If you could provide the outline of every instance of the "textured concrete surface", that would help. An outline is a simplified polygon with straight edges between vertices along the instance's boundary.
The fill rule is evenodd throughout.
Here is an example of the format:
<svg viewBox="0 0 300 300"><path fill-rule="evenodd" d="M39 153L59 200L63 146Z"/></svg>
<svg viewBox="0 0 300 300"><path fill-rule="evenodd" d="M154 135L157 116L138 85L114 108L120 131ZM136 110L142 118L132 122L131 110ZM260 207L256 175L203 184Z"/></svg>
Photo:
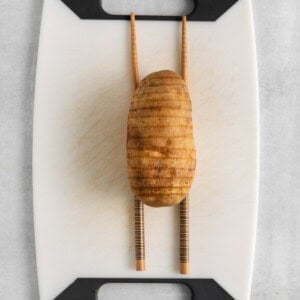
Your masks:
<svg viewBox="0 0 300 300"><path fill-rule="evenodd" d="M298 217L300 210L300 57L300 4L298 0L253 0L254 8L258 55L261 117L261 168L259 218L253 286L251 300L277 299L284 300L295 300L300 298L300 223ZM0 299L6 300L11 299L36 300L38 297L33 228L31 163L33 96L35 69L42 1L38 0L19 1L15 0L1 0L0 5L0 180ZM179 8L188 9L190 4ZM109 0L105 0L107 8ZM110 4L112 9L115 4Z"/></svg>
<svg viewBox="0 0 300 300"><path fill-rule="evenodd" d="M261 157L260 198L254 278L252 292L252 299L268 299L293 300L300 299L300 223L298 219L300 208L300 78L300 2L296 0L255 0L254 5L260 86L261 130Z"/></svg>
<svg viewBox="0 0 300 300"><path fill-rule="evenodd" d="M36 58L42 2L35 0L18 1L14 0L0 0L0 7L0 145L0 299L6 300L13 299L38 299L37 281L35 259L33 227L31 166L33 97Z"/></svg>

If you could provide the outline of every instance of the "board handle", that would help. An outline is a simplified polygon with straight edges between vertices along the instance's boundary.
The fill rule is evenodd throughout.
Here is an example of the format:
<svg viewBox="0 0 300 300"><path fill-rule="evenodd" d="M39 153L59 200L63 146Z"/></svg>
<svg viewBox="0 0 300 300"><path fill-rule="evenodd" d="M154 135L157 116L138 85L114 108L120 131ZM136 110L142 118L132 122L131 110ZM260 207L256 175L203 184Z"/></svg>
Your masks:
<svg viewBox="0 0 300 300"><path fill-rule="evenodd" d="M102 0L55 0L57 1L61 1L67 5L79 18L84 19L114 20L129 20L129 15L116 15L110 14L105 11L102 6ZM234 4L239 0L194 0L194 7L193 11L189 14L187 16L188 21L215 21L224 13ZM151 20L174 21L180 21L182 16L148 15L137 15L135 19L142 20Z"/></svg>
<svg viewBox="0 0 300 300"><path fill-rule="evenodd" d="M184 279L178 278L78 278L54 299L56 300L83 300L93 300L97 299L97 295L100 288L104 285L108 283L166 283L185 284L191 291L192 296L191 299L194 300L233 300L234 298L223 289L217 282L212 279L196 279L188 278Z"/></svg>

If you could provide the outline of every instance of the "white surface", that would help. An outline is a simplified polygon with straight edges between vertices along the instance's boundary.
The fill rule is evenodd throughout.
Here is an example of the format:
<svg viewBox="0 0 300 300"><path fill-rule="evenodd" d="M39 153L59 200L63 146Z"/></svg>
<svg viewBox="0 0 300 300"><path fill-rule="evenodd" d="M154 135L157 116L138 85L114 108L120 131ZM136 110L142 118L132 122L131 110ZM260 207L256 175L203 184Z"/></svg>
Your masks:
<svg viewBox="0 0 300 300"><path fill-rule="evenodd" d="M300 63L299 50L300 46L299 27L299 0L254 0L254 7L256 35L257 39L260 83L261 131L261 162L259 222L255 261L255 268L251 299L256 300L275 299L282 300L294 300L299 298L300 290L299 241L300 224L297 220L299 213L299 196L300 160L299 156L300 110L299 93ZM31 177L32 109L35 62L38 40L41 1L31 0L23 1L9 0L0 2L0 130L1 134L0 147L0 161L3 166L0 171L0 298L6 300L39 300L37 288L32 216Z"/></svg>
<svg viewBox="0 0 300 300"><path fill-rule="evenodd" d="M128 185L125 148L127 116L131 95L131 85L129 25L128 21L81 21L60 1L46 0L44 4L37 73L35 106L33 162L34 180L34 205L38 271L41 300L53 298L77 277L143 277L178 277L178 216L177 208L156 209L145 207L147 271L138 275L134 268L133 217L133 198ZM216 23L202 23L192 22L188 23L190 93L193 105L193 116L197 153L197 170L190 196L190 241L191 277L213 278L237 299L247 299L250 294L251 277L256 223L258 159L258 109L256 67L252 18L250 1L245 0L238 3ZM137 22L140 69L141 77L161 69L178 70L180 47L180 22Z"/></svg>

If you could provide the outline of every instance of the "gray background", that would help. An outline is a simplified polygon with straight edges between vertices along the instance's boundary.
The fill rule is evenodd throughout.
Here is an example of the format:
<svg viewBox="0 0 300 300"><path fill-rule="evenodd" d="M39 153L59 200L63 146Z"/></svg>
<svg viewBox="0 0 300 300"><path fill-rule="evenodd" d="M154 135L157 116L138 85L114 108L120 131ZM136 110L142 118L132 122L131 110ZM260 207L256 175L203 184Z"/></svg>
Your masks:
<svg viewBox="0 0 300 300"><path fill-rule="evenodd" d="M297 218L300 212L300 54L300 0L253 0L254 9L259 71L261 122L261 168L259 217L254 276L251 300L273 299L300 299L300 222ZM42 0L0 0L0 300L14 299L33 300L38 299L38 292L34 246L32 200L31 154L32 148L32 127L34 80L42 4ZM104 4L112 9L118 1L123 3L122 9L126 10L126 1L114 0L114 4L106 0Z"/></svg>

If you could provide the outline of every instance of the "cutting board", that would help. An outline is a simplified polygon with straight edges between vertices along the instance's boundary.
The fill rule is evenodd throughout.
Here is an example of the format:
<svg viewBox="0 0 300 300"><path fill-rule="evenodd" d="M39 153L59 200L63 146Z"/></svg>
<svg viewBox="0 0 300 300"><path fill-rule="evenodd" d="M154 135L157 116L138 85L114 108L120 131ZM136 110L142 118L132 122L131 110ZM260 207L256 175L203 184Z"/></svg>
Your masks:
<svg viewBox="0 0 300 300"><path fill-rule="evenodd" d="M179 246L179 228L178 207L160 208L145 207L145 222L147 269L143 273L135 271L134 236L134 203L127 176L126 147L127 117L131 96L130 41L129 21L125 20L81 20L60 0L44 0L38 59L35 96L33 158L35 238L40 295L40 299L53 299L78 277L171 278L214 278L234 299L249 299L254 255L258 194L259 139L257 75L252 9L250 0L240 0L215 22L188 22L189 74L189 85L193 108L193 120L197 157L197 169L190 195L190 253L191 273L185 276L178 273ZM180 21L152 21L138 20L136 25L141 77L164 68L180 72Z"/></svg>

